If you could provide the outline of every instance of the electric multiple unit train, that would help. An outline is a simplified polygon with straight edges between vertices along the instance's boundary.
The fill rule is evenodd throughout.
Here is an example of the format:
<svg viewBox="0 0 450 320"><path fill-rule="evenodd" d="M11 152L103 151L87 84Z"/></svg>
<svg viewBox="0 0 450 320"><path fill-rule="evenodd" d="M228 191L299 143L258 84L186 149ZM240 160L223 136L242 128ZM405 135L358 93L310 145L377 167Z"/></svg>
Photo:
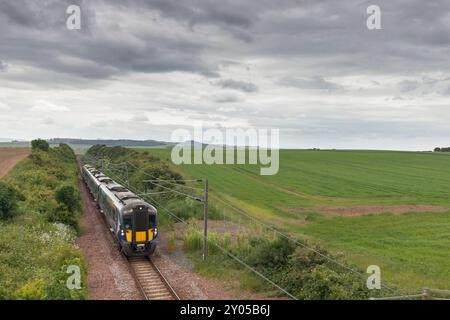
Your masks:
<svg viewBox="0 0 450 320"><path fill-rule="evenodd" d="M157 245L158 240L157 217L157 210L151 205L141 199L135 194L105 175L101 172L93 167L85 164L82 169L82 176L99 209L104 215L109 228L118 241L121 251L127 256L147 255L152 255Z"/></svg>

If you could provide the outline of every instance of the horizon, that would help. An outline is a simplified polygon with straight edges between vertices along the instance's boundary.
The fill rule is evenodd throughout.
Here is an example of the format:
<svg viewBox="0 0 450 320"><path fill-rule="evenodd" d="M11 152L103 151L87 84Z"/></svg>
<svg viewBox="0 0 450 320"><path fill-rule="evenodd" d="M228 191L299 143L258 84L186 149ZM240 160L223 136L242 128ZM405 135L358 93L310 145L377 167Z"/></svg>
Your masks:
<svg viewBox="0 0 450 320"><path fill-rule="evenodd" d="M115 142L122 141L145 142L151 141L164 143L160 145L155 145L155 147L161 146L167 146L171 144L177 144L177 142L166 141L153 139L149 138L145 139L136 139L120 138L116 139L110 138L75 138L77 137L68 138L54 137L50 138L40 137L35 137L37 138L24 139L0 138L0 144L11 143L17 142L20 143L31 143L32 140L37 139L43 139L47 141L56 140L60 139L63 140L97 141L111 141ZM319 151L381 151L404 152L434 152L434 148L449 148L442 144L441 146L435 146L428 149L386 149L364 148L322 148L318 146L304 147L286 147L274 148L278 150ZM249 148L253 148L257 146L245 145L247 146L237 145L224 145L227 147ZM200 144L200 142L193 140L188 140L181 142L183 144L188 142L192 142L195 144ZM139 145L133 146L119 145L125 147L140 147ZM220 145L214 144L202 143L205 145Z"/></svg>

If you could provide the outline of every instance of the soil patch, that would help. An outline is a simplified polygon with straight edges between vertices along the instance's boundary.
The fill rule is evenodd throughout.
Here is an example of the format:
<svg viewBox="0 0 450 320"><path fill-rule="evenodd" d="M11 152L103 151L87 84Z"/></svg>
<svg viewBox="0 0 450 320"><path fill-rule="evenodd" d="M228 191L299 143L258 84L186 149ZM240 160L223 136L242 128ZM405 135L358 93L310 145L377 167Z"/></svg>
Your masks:
<svg viewBox="0 0 450 320"><path fill-rule="evenodd" d="M346 216L359 216L373 214L380 214L384 213L401 214L409 212L445 212L450 211L450 209L445 207L432 205L387 205L383 206L364 206L342 207L323 207L301 208L287 208L282 210L289 212L316 212L326 214Z"/></svg>
<svg viewBox="0 0 450 320"><path fill-rule="evenodd" d="M0 148L0 178L4 177L17 163L25 158L31 154L31 150L28 148L14 148Z"/></svg>

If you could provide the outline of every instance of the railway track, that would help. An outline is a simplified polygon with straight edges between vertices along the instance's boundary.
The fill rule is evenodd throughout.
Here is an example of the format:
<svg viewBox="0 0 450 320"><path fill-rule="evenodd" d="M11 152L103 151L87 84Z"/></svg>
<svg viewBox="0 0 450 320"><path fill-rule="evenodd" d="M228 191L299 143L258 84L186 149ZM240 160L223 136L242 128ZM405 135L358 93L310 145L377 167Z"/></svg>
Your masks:
<svg viewBox="0 0 450 320"><path fill-rule="evenodd" d="M180 300L180 299L174 290L156 266L152 262L148 257L129 257L128 260L138 284L146 300Z"/></svg>

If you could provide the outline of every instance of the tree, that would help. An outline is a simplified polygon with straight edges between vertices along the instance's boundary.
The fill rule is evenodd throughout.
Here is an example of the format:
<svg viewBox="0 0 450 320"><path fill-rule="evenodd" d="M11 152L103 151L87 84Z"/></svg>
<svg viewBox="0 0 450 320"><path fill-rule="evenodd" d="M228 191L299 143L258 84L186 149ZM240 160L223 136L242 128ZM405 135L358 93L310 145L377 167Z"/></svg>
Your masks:
<svg viewBox="0 0 450 320"><path fill-rule="evenodd" d="M47 141L42 139L36 139L31 142L32 148L32 150L39 150L46 151L46 153L49 149L49 145Z"/></svg>
<svg viewBox="0 0 450 320"><path fill-rule="evenodd" d="M9 219L13 217L17 214L18 210L18 206L17 202L20 200L24 200L22 195L14 188L6 184L7 183L0 182L0 220L4 220Z"/></svg>
<svg viewBox="0 0 450 320"><path fill-rule="evenodd" d="M441 148L437 147L434 149L434 152L440 152L441 150Z"/></svg>

